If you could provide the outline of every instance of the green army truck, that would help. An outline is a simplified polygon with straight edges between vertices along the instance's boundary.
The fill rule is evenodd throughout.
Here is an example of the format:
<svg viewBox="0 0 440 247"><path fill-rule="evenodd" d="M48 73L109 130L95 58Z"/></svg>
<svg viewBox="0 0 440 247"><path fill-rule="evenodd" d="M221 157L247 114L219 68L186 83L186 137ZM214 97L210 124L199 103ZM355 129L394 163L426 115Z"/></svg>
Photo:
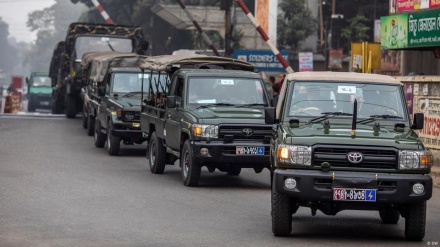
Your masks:
<svg viewBox="0 0 440 247"><path fill-rule="evenodd" d="M81 89L84 85L86 75L82 73L80 64L83 54L87 52L100 52L111 51L129 53L145 54L148 47L148 42L144 40L142 28L138 26L132 26L108 24L80 23L70 23L64 43L57 44L52 58L50 72L52 80L52 85L54 89L53 100L54 108L54 113L65 113L67 118L74 118L82 109Z"/></svg>
<svg viewBox="0 0 440 247"><path fill-rule="evenodd" d="M145 74L158 73L167 75L166 80L155 81L150 77L149 86L144 89L151 91L143 101L141 116L141 130L148 138L147 156L151 172L157 174L163 173L166 165L173 165L179 158L182 179L185 186L198 186L202 167L206 167L211 173L217 169L230 175L239 175L242 168L251 168L258 173L269 166L269 142L273 127L264 123L263 111L269 104L261 77L251 64L234 59L199 55L187 56L183 55L148 57L140 67Z"/></svg>
<svg viewBox="0 0 440 247"><path fill-rule="evenodd" d="M50 110L52 107L52 90L51 81L47 73L41 72L32 72L30 76L26 78L26 82L28 87L28 91L27 95L28 99L28 111L33 112L37 109L46 109Z"/></svg>
<svg viewBox="0 0 440 247"><path fill-rule="evenodd" d="M88 102L85 101L88 121L87 126L89 135L93 127L95 146L99 148L104 147L106 143L107 150L110 155L118 155L122 144L126 145L141 144L146 140L141 131L140 126L140 116L143 84L147 81L149 75L143 75L138 66L146 57L141 55L131 54L104 54L99 56L95 56L97 54L90 54L87 58L94 57L90 70L87 85L87 93L84 98L89 98Z"/></svg>
<svg viewBox="0 0 440 247"><path fill-rule="evenodd" d="M343 72L300 72L287 75L276 109L271 107L265 109L266 123L274 124L274 131L271 141L271 152L270 156L272 179L272 229L275 236L285 236L291 234L293 216L300 207L309 207L313 216L319 210L327 215L334 215L343 210L375 210L384 224L396 224L401 216L405 219L405 236L408 241L421 241L425 234L426 212L426 202L432 197L432 180L429 175L433 157L418 137L417 131L424 127L424 114L416 113L411 120L402 83L389 76Z"/></svg>

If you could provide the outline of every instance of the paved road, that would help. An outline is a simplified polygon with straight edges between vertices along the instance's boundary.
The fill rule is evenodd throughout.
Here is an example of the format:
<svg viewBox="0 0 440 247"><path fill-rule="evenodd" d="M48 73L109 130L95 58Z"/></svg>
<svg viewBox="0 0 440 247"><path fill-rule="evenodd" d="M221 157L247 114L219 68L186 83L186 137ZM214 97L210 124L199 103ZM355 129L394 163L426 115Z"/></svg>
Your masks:
<svg viewBox="0 0 440 247"><path fill-rule="evenodd" d="M200 188L190 188L182 186L178 166L168 166L164 175L154 175L148 171L145 157L145 146L137 146L133 149L124 149L121 157L110 157L105 150L95 148L91 137L86 136L79 119L70 120L42 115L38 118L7 118L0 116L0 246L149 246L284 246L288 245L307 246L415 246L427 246L429 241L440 242L440 192L437 188L428 204L428 217L425 241L418 243L406 242L403 235L404 227L403 219L396 225L382 225L377 212L344 211L334 217L326 216L319 212L313 218L308 209L302 208L294 215L293 234L286 238L277 238L272 235L270 211L270 183L268 170L258 175L251 171L245 171L238 177L230 177L219 172L211 173L204 171Z"/></svg>

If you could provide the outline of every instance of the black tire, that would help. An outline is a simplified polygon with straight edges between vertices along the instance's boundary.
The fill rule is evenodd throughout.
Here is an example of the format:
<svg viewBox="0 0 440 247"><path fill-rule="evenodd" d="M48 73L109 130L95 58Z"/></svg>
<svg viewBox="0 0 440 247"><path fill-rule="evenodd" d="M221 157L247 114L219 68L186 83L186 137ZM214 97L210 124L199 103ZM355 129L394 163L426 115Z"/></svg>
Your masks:
<svg viewBox="0 0 440 247"><path fill-rule="evenodd" d="M201 172L201 168L199 164L197 164L194 158L189 140L186 140L183 146L183 147L180 160L181 169L181 173L184 186L194 187L198 185L200 177Z"/></svg>
<svg viewBox="0 0 440 247"><path fill-rule="evenodd" d="M407 213L406 211L405 228L405 236L407 240L412 241L422 241L425 235L426 215L426 201L421 202L409 204L406 207Z"/></svg>
<svg viewBox="0 0 440 247"><path fill-rule="evenodd" d="M121 139L112 135L113 126L111 121L109 121L107 127L108 125L107 132L107 150L110 155L115 156L119 154L120 146Z"/></svg>
<svg viewBox="0 0 440 247"><path fill-rule="evenodd" d="M30 100L28 103L28 112L35 112L36 109L34 105Z"/></svg>
<svg viewBox="0 0 440 247"><path fill-rule="evenodd" d="M63 114L64 112L64 105L60 102L57 100L53 102L52 109L52 114Z"/></svg>
<svg viewBox="0 0 440 247"><path fill-rule="evenodd" d="M238 176L241 172L241 168L239 167L230 167L229 169L228 167L227 174L233 176Z"/></svg>
<svg viewBox="0 0 440 247"><path fill-rule="evenodd" d="M87 129L88 119L88 115L86 111L85 107L83 107L82 116L82 127L85 129Z"/></svg>
<svg viewBox="0 0 440 247"><path fill-rule="evenodd" d="M75 96L71 95L66 95L66 113L65 113L67 118L75 118L77 113L76 102Z"/></svg>
<svg viewBox="0 0 440 247"><path fill-rule="evenodd" d="M272 187L272 196L271 200L272 212L272 230L274 235L282 237L290 235L292 228L292 209L291 211L292 202L291 198L290 198L277 192Z"/></svg>
<svg viewBox="0 0 440 247"><path fill-rule="evenodd" d="M87 135L89 136L93 136L94 134L95 123L95 119L94 116L89 114L87 117Z"/></svg>
<svg viewBox="0 0 440 247"><path fill-rule="evenodd" d="M397 210L389 208L384 208L386 209L381 209L379 210L379 214L381 219L384 224L397 224L399 220L400 216L400 212Z"/></svg>
<svg viewBox="0 0 440 247"><path fill-rule="evenodd" d="M153 134L152 134L148 145L148 149L147 156L149 160L150 171L154 174L162 174L164 171L166 163L166 151L160 138L159 139L154 131Z"/></svg>
<svg viewBox="0 0 440 247"><path fill-rule="evenodd" d="M101 126L99 121L95 120L95 124L94 139L95 146L98 148L100 148L104 147L105 143L106 135L101 132Z"/></svg>

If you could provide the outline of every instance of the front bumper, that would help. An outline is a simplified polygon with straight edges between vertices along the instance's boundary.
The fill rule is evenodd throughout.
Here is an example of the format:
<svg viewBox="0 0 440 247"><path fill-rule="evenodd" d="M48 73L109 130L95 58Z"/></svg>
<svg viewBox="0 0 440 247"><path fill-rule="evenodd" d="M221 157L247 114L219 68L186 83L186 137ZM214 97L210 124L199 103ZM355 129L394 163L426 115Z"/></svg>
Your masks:
<svg viewBox="0 0 440 247"><path fill-rule="evenodd" d="M334 171L327 172L316 170L282 169L277 169L274 173L274 185L277 192L284 194L302 201L325 202L333 202L333 188L362 189L376 189L376 203L408 203L429 200L432 195L432 179L429 175L415 174L401 174L379 173ZM297 182L297 187L291 191L284 186L284 181L288 178L294 178ZM420 183L424 185L425 191L419 195L413 193L412 186L416 183Z"/></svg>
<svg viewBox="0 0 440 247"><path fill-rule="evenodd" d="M137 140L144 139L140 127L134 127L132 122L128 123L120 122L122 123L114 123L113 127L114 127L111 134L116 137L119 137L125 139L130 139Z"/></svg>
<svg viewBox="0 0 440 247"><path fill-rule="evenodd" d="M235 166L243 168L249 168L270 167L269 157L270 151L270 145L259 142L232 142L228 143L221 141L192 141L191 143L195 159L200 163L211 164L227 164L230 166ZM247 154L239 155L236 151L237 147L259 147L259 150L265 149L262 154L256 155L258 154L252 155ZM200 152L200 148L207 148L210 152L204 157Z"/></svg>

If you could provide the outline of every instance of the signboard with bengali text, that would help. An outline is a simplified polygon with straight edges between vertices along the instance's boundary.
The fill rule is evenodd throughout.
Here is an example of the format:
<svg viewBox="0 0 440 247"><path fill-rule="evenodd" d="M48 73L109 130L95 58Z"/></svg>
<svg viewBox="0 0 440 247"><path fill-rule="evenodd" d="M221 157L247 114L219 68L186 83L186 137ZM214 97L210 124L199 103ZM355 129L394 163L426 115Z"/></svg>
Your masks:
<svg viewBox="0 0 440 247"><path fill-rule="evenodd" d="M299 70L300 72L305 71L313 71L313 53L311 52L300 52L298 53L299 65Z"/></svg>
<svg viewBox="0 0 440 247"><path fill-rule="evenodd" d="M381 45L383 49L401 49L408 48L427 47L440 46L440 8L426 11L409 13L381 17Z"/></svg>
<svg viewBox="0 0 440 247"><path fill-rule="evenodd" d="M411 12L424 10L431 9L440 8L440 0L390 0L390 4L389 13L391 14L407 12Z"/></svg>

